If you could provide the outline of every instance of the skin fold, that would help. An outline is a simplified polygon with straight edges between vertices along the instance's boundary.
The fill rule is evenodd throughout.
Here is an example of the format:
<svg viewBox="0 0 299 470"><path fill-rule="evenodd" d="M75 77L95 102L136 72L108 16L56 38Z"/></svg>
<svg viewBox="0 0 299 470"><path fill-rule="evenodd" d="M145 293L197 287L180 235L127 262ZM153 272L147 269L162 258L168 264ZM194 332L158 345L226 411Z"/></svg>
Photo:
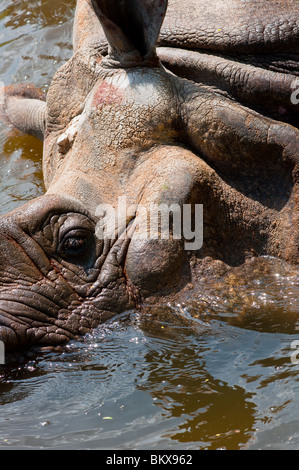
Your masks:
<svg viewBox="0 0 299 470"><path fill-rule="evenodd" d="M0 218L0 340L4 342L7 350L27 347L36 344L55 345L84 334L112 316L150 301L160 304L167 295L179 296L184 287L200 278L202 272L217 276L219 266L238 267L254 256L274 256L294 265L298 265L298 168L299 154L298 105L290 100L298 78L299 9L297 0L249 1L217 1L208 5L201 0L78 0L74 23L74 50L72 58L58 70L45 97L35 88L22 85L6 87L1 117L9 124L44 141L43 168L46 194ZM190 210L193 233L199 234L198 206L203 207L203 242L198 246L190 245L191 237L185 231L180 238L174 229L175 214L170 222L168 238L149 236L148 215L153 204ZM125 216L114 225L108 217L111 208ZM127 211L119 211L124 200Z"/></svg>

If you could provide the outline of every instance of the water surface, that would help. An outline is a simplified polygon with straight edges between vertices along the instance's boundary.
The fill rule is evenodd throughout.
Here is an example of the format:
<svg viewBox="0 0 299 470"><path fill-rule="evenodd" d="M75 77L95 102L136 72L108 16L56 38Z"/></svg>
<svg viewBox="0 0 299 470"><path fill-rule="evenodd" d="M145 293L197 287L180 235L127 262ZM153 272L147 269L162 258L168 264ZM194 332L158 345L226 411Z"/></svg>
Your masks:
<svg viewBox="0 0 299 470"><path fill-rule="evenodd" d="M145 312L126 312L78 341L74 341L61 348L32 351L30 356L13 358L6 366L0 367L0 449L265 449L299 449L299 367L296 363L296 350L292 349L293 341L298 340L298 273L271 259L266 259L267 269L258 269L253 264L250 275L221 278L217 289L207 289L187 303L167 305L163 308L148 307ZM46 91L54 73L72 54L71 38L74 1L42 0L2 0L0 8L0 79L5 83L32 83ZM0 124L0 213L5 213L44 192L41 167L42 145L35 139Z"/></svg>

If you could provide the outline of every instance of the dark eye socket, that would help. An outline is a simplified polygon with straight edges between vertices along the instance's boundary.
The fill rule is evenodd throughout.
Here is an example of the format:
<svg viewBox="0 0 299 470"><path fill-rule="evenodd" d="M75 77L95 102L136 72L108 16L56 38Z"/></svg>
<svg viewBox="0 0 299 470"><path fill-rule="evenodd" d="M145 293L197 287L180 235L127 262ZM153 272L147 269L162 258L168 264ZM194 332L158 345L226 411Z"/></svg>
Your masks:
<svg viewBox="0 0 299 470"><path fill-rule="evenodd" d="M71 238L66 239L63 244L62 247L63 251L67 253L81 253L81 252L84 248L86 246L87 240L83 238L73 237L69 237Z"/></svg>
<svg viewBox="0 0 299 470"><path fill-rule="evenodd" d="M59 247L59 251L63 257L81 257L85 255L91 245L92 239L92 234L86 230L78 229L76 230L72 230L65 235L62 240Z"/></svg>

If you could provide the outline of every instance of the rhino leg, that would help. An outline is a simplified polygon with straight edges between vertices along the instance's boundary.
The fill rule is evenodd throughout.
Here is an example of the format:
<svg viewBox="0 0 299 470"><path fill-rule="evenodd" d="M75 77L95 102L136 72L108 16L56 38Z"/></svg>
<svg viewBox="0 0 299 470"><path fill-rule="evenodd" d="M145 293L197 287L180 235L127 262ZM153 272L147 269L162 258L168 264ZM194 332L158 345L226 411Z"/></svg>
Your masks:
<svg viewBox="0 0 299 470"><path fill-rule="evenodd" d="M189 141L193 147L205 155L208 161L219 168L225 169L232 173L235 167L238 171L251 165L253 161L258 162L261 157L265 162L269 157L274 162L280 159L291 164L299 164L299 130L288 124L268 118L227 98L210 93L201 87L197 87L189 82L185 82L182 97L182 116L185 123Z"/></svg>
<svg viewBox="0 0 299 470"><path fill-rule="evenodd" d="M190 0L182 2L181 0L169 0L169 7L161 33L159 45L163 46L178 47L198 51L207 51L219 54L252 54L287 53L291 56L298 51L299 31L299 5L297 0L270 0L272 2L256 0L245 1L241 0L230 0L230 2L219 0L208 2L204 0Z"/></svg>
<svg viewBox="0 0 299 470"><path fill-rule="evenodd" d="M169 7L159 40L158 54L164 65L177 75L211 87L215 91L219 90L223 94L272 118L298 126L298 93L299 85L298 75L299 3L295 0L274 0L270 2L251 0L247 2L240 0L233 0L228 3L222 0L218 0L208 3L203 0L191 0L184 2L177 0L169 0Z"/></svg>
<svg viewBox="0 0 299 470"><path fill-rule="evenodd" d="M298 129L288 124L268 118L225 97L209 93L205 89L184 80L184 91L182 95L182 117L185 127L186 139L199 156L205 160L226 181L247 199L260 202L260 208L270 208L278 221L278 225L271 235L273 239L272 247L268 246L268 252L282 257L294 263L298 263L297 235L294 227L298 225L297 217L298 209L297 195L299 154L299 133ZM258 211L253 211L252 218L258 217ZM246 213L240 206L237 210Z"/></svg>
<svg viewBox="0 0 299 470"><path fill-rule="evenodd" d="M245 57L227 58L223 56L211 54L204 52L190 51L182 49L165 48L161 47L158 51L159 58L167 68L177 75L200 84L207 85L226 96L236 99L241 103L264 113L266 107L268 115L276 119L295 124L299 121L297 101L291 99L294 89L299 87L299 78L286 70L277 71L266 68L253 63L246 63Z"/></svg>
<svg viewBox="0 0 299 470"><path fill-rule="evenodd" d="M25 133L30 134L42 140L43 140L45 131L47 111L47 107L44 96L38 89L30 85L23 84L23 85L8 86L1 89L0 116L3 121L14 126L16 128Z"/></svg>

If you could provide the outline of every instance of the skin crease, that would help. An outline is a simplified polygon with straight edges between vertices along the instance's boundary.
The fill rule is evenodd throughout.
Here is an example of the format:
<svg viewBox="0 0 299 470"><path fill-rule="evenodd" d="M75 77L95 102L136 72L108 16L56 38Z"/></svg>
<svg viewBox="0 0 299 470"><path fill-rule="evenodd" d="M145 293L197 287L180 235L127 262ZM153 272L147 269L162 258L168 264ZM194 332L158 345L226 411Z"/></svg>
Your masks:
<svg viewBox="0 0 299 470"><path fill-rule="evenodd" d="M45 100L35 89L22 86L7 87L5 104L1 112L2 118L16 127L44 140L43 168L46 191L45 195L0 218L0 340L4 341L7 350L38 344L56 345L87 332L115 314L151 301L162 305L166 298L180 298L185 287L209 274L212 280L227 270L241 265L253 256L266 255L278 257L294 265L298 265L298 111L286 99L298 72L291 55L298 42L298 6L294 0L272 2L271 13L267 2L251 0L249 8L236 0L227 9L227 2L217 0L215 8L199 0L185 2L170 0L166 13L167 2L158 0L144 1L79 0L75 16L73 57L56 72ZM197 251L184 249L184 239L177 239L171 232L168 240L152 240L139 234L146 229L146 211L152 203L193 207L200 204L204 207L204 245ZM104 215L99 208L107 204L116 208L123 197L130 208L124 223L106 230L104 239L97 234Z"/></svg>

